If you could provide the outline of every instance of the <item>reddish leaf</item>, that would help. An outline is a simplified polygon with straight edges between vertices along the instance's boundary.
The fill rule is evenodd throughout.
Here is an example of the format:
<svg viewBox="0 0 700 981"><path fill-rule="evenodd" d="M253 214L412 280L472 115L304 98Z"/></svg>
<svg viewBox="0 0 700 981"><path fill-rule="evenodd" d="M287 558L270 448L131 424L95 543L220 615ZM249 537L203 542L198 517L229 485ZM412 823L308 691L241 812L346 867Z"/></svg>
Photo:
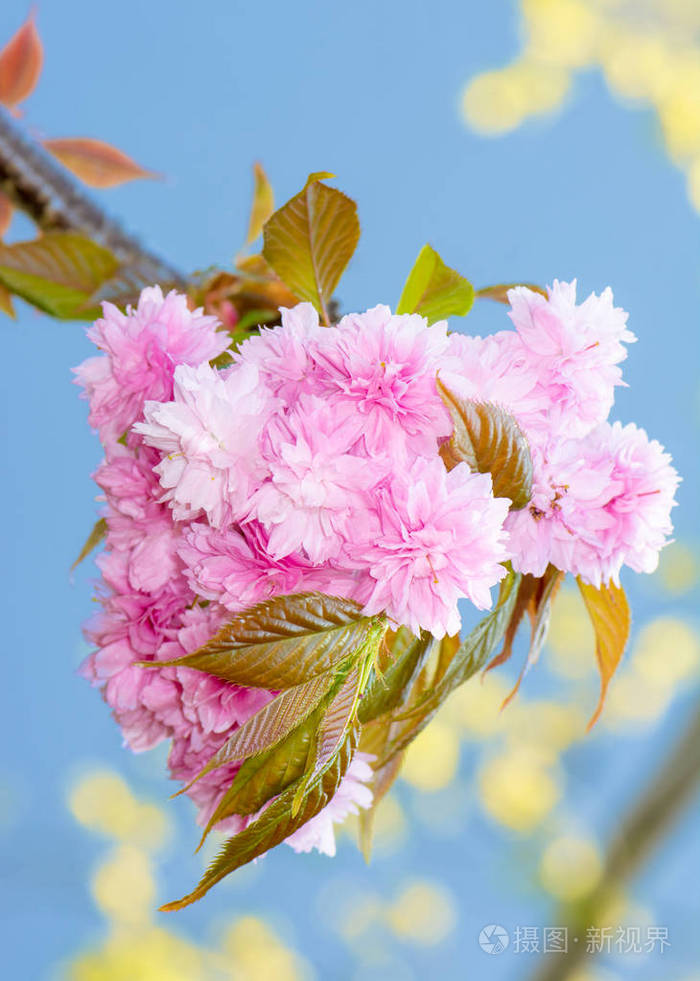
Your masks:
<svg viewBox="0 0 700 981"><path fill-rule="evenodd" d="M158 177L154 172L144 169L123 152L103 141L89 138L58 138L44 141L44 145L62 164L85 183L95 188L110 188L135 179Z"/></svg>
<svg viewBox="0 0 700 981"><path fill-rule="evenodd" d="M13 318L14 319L15 315L10 292L1 282L0 285L0 311Z"/></svg>
<svg viewBox="0 0 700 981"><path fill-rule="evenodd" d="M588 725L589 730L595 724L601 713L609 683L623 655L629 635L631 616L624 590L612 583L598 588L585 584L579 577L577 581L595 631L596 641L596 654L601 680L601 689L600 698L595 712Z"/></svg>
<svg viewBox="0 0 700 981"><path fill-rule="evenodd" d="M510 304L507 295L510 290L518 286L523 286L546 297L548 295L545 289L537 285L530 283L509 283L485 287L476 291L476 297L480 299L490 299L505 304Z"/></svg>
<svg viewBox="0 0 700 981"><path fill-rule="evenodd" d="M0 193L0 239L9 228L11 222L14 209L9 199L4 194Z"/></svg>
<svg viewBox="0 0 700 981"><path fill-rule="evenodd" d="M34 23L34 15L32 12L28 19L0 53L0 102L9 107L15 106L29 96L35 87L41 72L43 61L43 48Z"/></svg>

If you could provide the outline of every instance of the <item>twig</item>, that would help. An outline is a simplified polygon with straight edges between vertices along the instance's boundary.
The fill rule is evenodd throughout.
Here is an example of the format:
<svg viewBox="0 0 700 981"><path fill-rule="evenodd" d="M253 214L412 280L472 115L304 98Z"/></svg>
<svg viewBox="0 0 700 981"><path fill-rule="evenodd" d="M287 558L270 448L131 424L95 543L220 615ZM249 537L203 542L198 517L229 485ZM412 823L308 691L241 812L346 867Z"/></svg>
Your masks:
<svg viewBox="0 0 700 981"><path fill-rule="evenodd" d="M572 937L585 931L586 926L600 925L597 921L619 889L620 884L633 877L640 869L646 859L681 814L684 807L692 801L700 783L700 702L692 714L684 731L656 770L654 776L622 822L609 847L600 884L585 901L568 910L569 948L567 953L555 953L545 959L531 981L567 981L580 963L592 954L585 943L571 944Z"/></svg>
<svg viewBox="0 0 700 981"><path fill-rule="evenodd" d="M164 282L185 286L186 278L169 263L146 249L91 199L68 171L39 144L28 137L6 109L0 106L0 189L16 207L28 214L41 230L77 230L111 251L121 263L133 272L138 272L145 281Z"/></svg>

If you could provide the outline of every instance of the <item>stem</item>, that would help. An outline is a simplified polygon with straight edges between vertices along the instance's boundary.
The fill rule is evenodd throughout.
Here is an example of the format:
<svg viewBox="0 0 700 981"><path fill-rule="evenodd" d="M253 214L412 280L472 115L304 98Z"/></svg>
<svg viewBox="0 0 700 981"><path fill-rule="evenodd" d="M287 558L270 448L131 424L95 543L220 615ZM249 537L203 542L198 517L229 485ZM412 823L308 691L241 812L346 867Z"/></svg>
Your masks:
<svg viewBox="0 0 700 981"><path fill-rule="evenodd" d="M683 732L656 770L652 779L624 818L608 849L602 880L591 896L581 903L568 910L569 953L556 953L545 959L531 981L566 981L586 958L592 956L581 936L587 927L598 925L599 917L624 882L632 878L662 838L672 827L686 805L694 799L700 780L700 703L697 704ZM577 945L571 942L574 935L581 937Z"/></svg>
<svg viewBox="0 0 700 981"><path fill-rule="evenodd" d="M171 283L183 287L186 282L185 277L169 263L146 249L86 194L82 187L63 166L38 143L28 137L6 109L0 106L0 190L9 198L13 205L26 213L42 231L73 230L81 233L111 251L120 262L134 272L138 272L146 281Z"/></svg>

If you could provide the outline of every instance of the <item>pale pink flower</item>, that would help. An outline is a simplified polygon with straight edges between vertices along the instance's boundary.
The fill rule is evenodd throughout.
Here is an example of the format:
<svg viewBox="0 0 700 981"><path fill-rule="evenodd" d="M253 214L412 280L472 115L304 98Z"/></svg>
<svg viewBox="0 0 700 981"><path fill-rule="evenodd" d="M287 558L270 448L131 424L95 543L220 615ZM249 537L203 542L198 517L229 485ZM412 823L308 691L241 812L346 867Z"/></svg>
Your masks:
<svg viewBox="0 0 700 981"><path fill-rule="evenodd" d="M318 366L316 381L319 388L348 402L360 422L370 451L383 450L401 438L409 438L419 452L431 453L438 438L449 435L451 428L450 418L436 388L436 376L448 349L447 326L444 320L429 327L425 318L418 315L393 315L388 307L379 305L361 314L351 314L343 317L336 328L326 332L314 348L314 358Z"/></svg>
<svg viewBox="0 0 700 981"><path fill-rule="evenodd" d="M170 502L175 520L186 520L197 516L203 511L212 525L218 527L238 518L246 511L249 497L267 470L260 454L260 437L277 402L262 383L257 368L251 364L236 365L225 377L205 362L197 367L180 366L175 370L174 399L168 402L148 401L144 411L146 421L133 427L147 443L161 451L163 458L155 468L165 492L162 499Z"/></svg>
<svg viewBox="0 0 700 981"><path fill-rule="evenodd" d="M285 840L285 844L289 845L297 852L309 852L314 849L332 857L336 852L334 824L342 823L351 814L357 815L360 807L364 809L371 806L373 795L371 790L367 785L373 774L369 765L370 755L357 751L354 756L331 801L314 817L309 820Z"/></svg>
<svg viewBox="0 0 700 981"><path fill-rule="evenodd" d="M360 438L362 421L348 405L330 404L327 400L305 395L286 417L276 416L270 422L263 443L263 455L270 477L251 498L249 516L257 518L269 533L268 552L276 560L303 550L313 563L318 564L337 556L346 539L361 534L367 508L366 495L374 489L387 472L389 462L384 458L362 459L351 452Z"/></svg>
<svg viewBox="0 0 700 981"><path fill-rule="evenodd" d="M369 614L385 610L397 622L418 633L422 627L439 637L458 633L461 623L457 601L468 597L480 610L491 606L490 588L506 575L502 563L508 556L503 525L510 503L507 499L493 498L490 474L471 473L466 464L460 464L448 473L437 456L433 461L418 458L410 470L396 474L390 484L377 492L377 525L372 536L364 544L349 542L348 549L355 563L368 567L374 586L364 605Z"/></svg>
<svg viewBox="0 0 700 981"><path fill-rule="evenodd" d="M147 399L163 401L172 398L173 375L176 364L195 365L214 358L224 351L230 342L228 334L217 331L218 322L215 317L204 316L202 310L190 311L186 296L172 291L164 298L159 286L143 289L135 310L128 306L126 314L110 303L103 303L103 315L87 332L88 336L104 354L84 361L75 371L77 383L83 386L90 405L89 423L99 431L103 443L116 440L141 416L144 403Z"/></svg>
<svg viewBox="0 0 700 981"><path fill-rule="evenodd" d="M319 324L318 314L310 303L304 302L290 309L280 308L282 325L269 328L261 328L259 335L246 340L234 356L235 362L255 365L270 389L284 400L290 406L303 391L313 391L315 380L313 376L315 367L311 354L314 344L330 332Z"/></svg>
<svg viewBox="0 0 700 981"><path fill-rule="evenodd" d="M548 425L550 431L558 428L568 436L581 436L606 419L613 404L615 386L622 384L622 374L618 364L628 356L624 345L637 339L626 326L627 314L622 309L614 307L612 292L608 287L600 296L592 294L581 304L576 305L576 282L562 283L555 281L546 298L524 286L509 290L510 314L531 363L537 372L541 389L545 392L549 402Z"/></svg>
<svg viewBox="0 0 700 981"><path fill-rule="evenodd" d="M550 446L545 453L536 455L535 491L528 507L519 512L512 512L507 523L510 532L514 569L540 576L549 562L563 571L578 575L586 582L597 586L612 581L618 584L621 567L626 565L639 572L653 572L658 562L658 554L672 532L670 515L679 478L663 448L635 426L603 423L581 440L567 440Z"/></svg>

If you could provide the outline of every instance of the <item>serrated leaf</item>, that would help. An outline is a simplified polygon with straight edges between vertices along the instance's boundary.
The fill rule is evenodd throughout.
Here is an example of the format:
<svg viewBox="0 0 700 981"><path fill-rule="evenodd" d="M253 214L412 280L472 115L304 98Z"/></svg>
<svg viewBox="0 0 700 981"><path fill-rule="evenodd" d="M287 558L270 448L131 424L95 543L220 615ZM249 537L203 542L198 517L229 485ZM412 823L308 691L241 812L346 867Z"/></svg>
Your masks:
<svg viewBox="0 0 700 981"><path fill-rule="evenodd" d="M80 234L72 232L51 232L31 241L8 244L0 243L0 281L12 292L42 310L59 319L89 319L100 312L86 306L99 286L115 274L119 263L110 252Z"/></svg>
<svg viewBox="0 0 700 981"><path fill-rule="evenodd" d="M596 655L601 681L601 689L600 698L595 712L588 725L589 731L600 716L609 684L622 658L629 635L631 620L630 611L624 590L612 583L598 588L586 584L578 577L577 582L585 603L596 636Z"/></svg>
<svg viewBox="0 0 700 981"><path fill-rule="evenodd" d="M44 145L63 165L88 186L96 188L111 188L136 179L155 178L159 176L155 173L142 167L126 154L102 140L89 138L57 138L44 141Z"/></svg>
<svg viewBox="0 0 700 981"><path fill-rule="evenodd" d="M274 211L274 195L272 187L261 164L256 162L254 166L254 178L255 182L253 200L245 245L249 245L260 236L264 225Z"/></svg>
<svg viewBox="0 0 700 981"><path fill-rule="evenodd" d="M471 308L474 298L473 286L469 281L444 263L440 255L427 243L421 250L405 284L396 310L397 314L419 314L427 319L431 324L451 316L462 316L467 314Z"/></svg>
<svg viewBox="0 0 700 981"><path fill-rule="evenodd" d="M360 229L355 202L339 191L320 182L327 174L311 174L304 189L271 216L264 227L263 256L284 283L298 298L312 303L322 316L324 323L329 324L328 304L344 270L353 255L359 239Z"/></svg>
<svg viewBox="0 0 700 981"><path fill-rule="evenodd" d="M430 652L434 638L425 630L420 637L414 637L409 645L404 645L396 654L393 661L381 676L377 676L363 696L359 706L358 716L361 723L368 723L394 708L404 700L406 693L412 686Z"/></svg>
<svg viewBox="0 0 700 981"><path fill-rule="evenodd" d="M255 756L270 749L284 739L310 715L333 685L333 676L329 673L316 676L304 684L283 691L238 728L192 781L177 794L185 793L202 777L213 770L228 764Z"/></svg>
<svg viewBox="0 0 700 981"><path fill-rule="evenodd" d="M511 289L521 286L538 293L546 297L548 295L545 289L537 285L530 283L509 283L484 287L476 291L476 297L482 299L488 299L508 305L509 304L508 293Z"/></svg>
<svg viewBox="0 0 700 981"><path fill-rule="evenodd" d="M552 603L565 574L550 564L543 577L535 580L535 589L530 598L527 608L530 613L531 623L531 636L529 649L525 662L514 687L502 704L502 708L506 707L518 692L523 679L530 669L538 660L548 632L551 614ZM520 601L520 590L516 606L515 617Z"/></svg>
<svg viewBox="0 0 700 981"><path fill-rule="evenodd" d="M340 666L355 654L367 639L378 618L364 615L360 606L352 601L319 593L300 593L271 599L237 615L220 629L215 637L196 652L168 662L144 662L145 667L173 665L195 668L244 687L257 687L275 690L290 688L308 681L312 677Z"/></svg>
<svg viewBox="0 0 700 981"><path fill-rule="evenodd" d="M244 816L254 814L272 798L300 779L313 763L317 735L323 708L318 707L289 733L284 739L265 751L245 761L240 768L231 785L221 798L204 831L199 847L202 845L212 827L225 818L235 814Z"/></svg>
<svg viewBox="0 0 700 981"><path fill-rule="evenodd" d="M8 229L11 223L14 211L14 208L8 197L0 192L0 239L4 236Z"/></svg>
<svg viewBox="0 0 700 981"><path fill-rule="evenodd" d="M485 666L495 647L503 637L515 605L520 578L519 574L510 572L502 582L498 601L495 607L460 644L447 664L443 666L442 677L403 712L395 715L395 721L404 723L398 735L393 737L385 758L381 760L379 765L384 765L392 756L406 748L425 727L450 694Z"/></svg>
<svg viewBox="0 0 700 981"><path fill-rule="evenodd" d="M291 811L296 787L291 786L267 807L259 817L240 833L227 841L219 854L203 876L195 890L179 900L162 906L161 911L172 911L181 909L203 897L215 884L236 869L268 851L283 841L318 813L330 802L350 764L357 742L357 732L353 729L348 734L340 750L313 779L307 788L307 792L296 814Z"/></svg>
<svg viewBox="0 0 700 981"><path fill-rule="evenodd" d="M452 435L439 449L447 470L465 461L472 470L492 474L494 496L510 498L513 509L520 509L526 506L532 495L533 466L528 442L514 417L499 405L459 398L437 380L438 389L451 415L454 427Z"/></svg>
<svg viewBox="0 0 700 981"><path fill-rule="evenodd" d="M103 517L98 519L83 546L78 556L71 566L71 572L105 539L107 532L107 520Z"/></svg>
<svg viewBox="0 0 700 981"><path fill-rule="evenodd" d="M12 107L26 99L34 89L40 76L43 63L43 47L35 25L34 13L32 12L24 24L0 52L0 103Z"/></svg>

